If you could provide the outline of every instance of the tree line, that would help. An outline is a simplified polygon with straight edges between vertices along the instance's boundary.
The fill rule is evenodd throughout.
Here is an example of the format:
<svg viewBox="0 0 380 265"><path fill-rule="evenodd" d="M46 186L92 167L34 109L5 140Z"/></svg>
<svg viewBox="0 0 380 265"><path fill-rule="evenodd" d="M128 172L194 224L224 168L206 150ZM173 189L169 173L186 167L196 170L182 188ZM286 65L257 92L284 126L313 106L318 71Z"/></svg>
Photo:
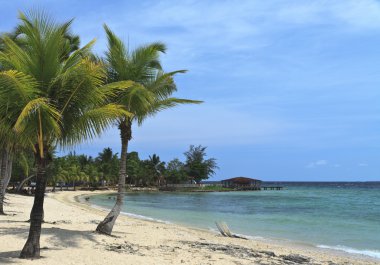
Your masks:
<svg viewBox="0 0 380 265"><path fill-rule="evenodd" d="M166 45L160 42L155 42L132 49L126 45L108 26L104 24L104 30L107 37L107 49L104 54L98 55L92 52L95 40L83 45L80 42L80 37L72 32L73 19L60 23L43 12L33 10L25 13L20 11L18 22L13 31L1 34L0 41L0 214L4 214L3 207L4 195L11 175L13 158L33 156L36 185L33 205L30 216L30 226L28 238L20 254L21 258L40 258L40 243L41 226L44 214L44 197L50 169L55 166L61 176L82 175L79 166L67 167L70 162L54 157L54 153L57 148L72 148L81 143L99 136L106 129L116 125L120 132L121 145L118 178L118 193L114 207L96 229L100 233L111 234L115 222L119 214L123 200L128 161L128 145L132 137L132 124L142 125L145 120L154 116L163 110L184 104L198 104L202 101L177 98L171 95L178 90L173 78L178 74L184 74L185 70L165 72L161 63L160 55L166 52ZM174 168L181 164L174 162L170 168Z"/></svg>
<svg viewBox="0 0 380 265"><path fill-rule="evenodd" d="M127 153L127 169L126 167L127 178L126 183L133 186L162 186L168 184L193 183L197 183L208 178L213 175L218 167L215 158L210 158L206 159L206 147L191 145L184 155L184 162L177 158L167 161L161 161L160 157L156 154L149 155L147 159L140 159L138 152L133 152ZM111 148L107 147L102 150L96 157L70 152L67 155L55 158L50 165L47 171L48 179L48 185L52 186L54 192L57 187L61 189L71 187L75 190L77 186L96 188L102 186L116 185L118 181L120 158ZM19 183L29 175L35 175L33 156L26 157L24 156L20 159L15 161L12 180L13 184Z"/></svg>

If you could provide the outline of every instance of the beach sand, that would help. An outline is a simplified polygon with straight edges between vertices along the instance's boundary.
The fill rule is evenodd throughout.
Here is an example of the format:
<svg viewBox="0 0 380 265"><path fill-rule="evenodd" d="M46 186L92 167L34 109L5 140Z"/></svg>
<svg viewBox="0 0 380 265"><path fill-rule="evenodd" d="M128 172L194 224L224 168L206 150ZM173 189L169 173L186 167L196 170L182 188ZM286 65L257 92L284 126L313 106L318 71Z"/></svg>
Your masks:
<svg viewBox="0 0 380 265"><path fill-rule="evenodd" d="M380 264L380 261L363 256L347 254L343 252L326 250L305 246L272 242L231 238L226 238L211 232L189 228L172 224L167 224L137 219L125 216L120 216L116 223L112 237L95 233L96 224L104 218L106 211L93 208L76 200L77 196L96 193L80 191L62 191L64 192L48 193L45 199L45 222L43 226L41 240L41 258L37 260L27 260L17 259L28 235L29 223L25 222L28 218L34 198L11 194L7 195L6 216L0 216L0 264L137 264L240 264L361 264L365 265Z"/></svg>

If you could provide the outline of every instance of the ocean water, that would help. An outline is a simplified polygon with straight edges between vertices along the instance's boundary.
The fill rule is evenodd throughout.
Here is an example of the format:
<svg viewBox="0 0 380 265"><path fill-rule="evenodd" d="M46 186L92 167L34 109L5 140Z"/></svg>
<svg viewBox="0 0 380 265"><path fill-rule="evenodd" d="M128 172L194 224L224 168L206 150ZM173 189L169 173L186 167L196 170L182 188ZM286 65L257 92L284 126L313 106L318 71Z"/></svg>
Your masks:
<svg viewBox="0 0 380 265"><path fill-rule="evenodd" d="M311 244L318 247L335 249L357 254L367 255L380 259L380 182L356 183L265 183L264 185L270 184L284 186L285 190L277 191L214 192L206 193L165 193L161 192L133 193L126 194L123 212L139 217L169 222L207 229L216 229L215 221L225 221L233 232L250 236L281 240L287 240L297 243ZM114 203L114 197L109 195L97 195L90 198L91 203L102 207L111 208Z"/></svg>

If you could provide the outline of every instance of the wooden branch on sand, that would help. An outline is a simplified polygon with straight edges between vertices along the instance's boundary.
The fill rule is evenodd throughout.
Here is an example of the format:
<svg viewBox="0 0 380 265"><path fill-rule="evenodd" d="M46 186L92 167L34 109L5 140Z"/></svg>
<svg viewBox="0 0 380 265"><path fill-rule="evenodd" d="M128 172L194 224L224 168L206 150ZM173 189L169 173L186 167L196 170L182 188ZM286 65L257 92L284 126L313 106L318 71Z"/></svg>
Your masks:
<svg viewBox="0 0 380 265"><path fill-rule="evenodd" d="M245 239L247 240L248 238L234 234L231 232L229 228L225 222L215 222L218 229L221 234L226 237L238 238Z"/></svg>

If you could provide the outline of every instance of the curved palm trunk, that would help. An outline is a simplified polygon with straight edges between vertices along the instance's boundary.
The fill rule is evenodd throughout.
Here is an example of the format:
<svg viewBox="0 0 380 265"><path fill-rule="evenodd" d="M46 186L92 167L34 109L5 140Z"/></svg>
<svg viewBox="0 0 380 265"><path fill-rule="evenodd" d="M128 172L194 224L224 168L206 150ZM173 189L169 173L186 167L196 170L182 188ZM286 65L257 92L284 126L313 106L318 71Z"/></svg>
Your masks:
<svg viewBox="0 0 380 265"><path fill-rule="evenodd" d="M37 167L36 182L36 188L35 193L34 202L30 216L30 226L29 235L27 240L20 254L20 258L40 258L40 243L41 227L43 220L43 206L47 180L46 175L46 169L50 161L47 153L44 149L44 157L40 157L40 154L35 154L36 163ZM35 149L38 150L38 148Z"/></svg>
<svg viewBox="0 0 380 265"><path fill-rule="evenodd" d="M97 226L96 231L104 234L111 235L115 222L120 213L123 204L125 188L126 178L126 168L127 158L128 144L131 138L131 121L128 120L119 124L119 128L121 137L121 152L120 165L118 185L118 189L117 198L114 206L110 212L102 222Z"/></svg>
<svg viewBox="0 0 380 265"><path fill-rule="evenodd" d="M33 178L34 177L36 176L34 175L32 175L27 177L23 180L22 181L18 186L17 185L16 192L20 192L23 187L27 181Z"/></svg>

